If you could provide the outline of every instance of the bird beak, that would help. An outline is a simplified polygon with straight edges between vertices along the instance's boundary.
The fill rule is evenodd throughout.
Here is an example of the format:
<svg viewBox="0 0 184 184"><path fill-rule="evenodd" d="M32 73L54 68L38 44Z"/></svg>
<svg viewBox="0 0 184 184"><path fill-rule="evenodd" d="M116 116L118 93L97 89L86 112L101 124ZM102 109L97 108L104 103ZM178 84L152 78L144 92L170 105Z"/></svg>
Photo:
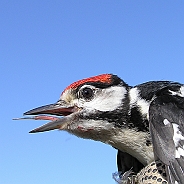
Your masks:
<svg viewBox="0 0 184 184"><path fill-rule="evenodd" d="M33 109L24 113L24 115L33 115L48 114L52 115L65 116L70 114L76 111L76 107L74 106L68 106L65 101L61 101L61 100L57 102L56 103L43 106Z"/></svg>
<svg viewBox="0 0 184 184"><path fill-rule="evenodd" d="M24 115L37 115L39 116L25 117L21 118L17 118L16 120L25 119L44 120L51 120L50 122L35 129L31 131L30 132L30 133L34 133L48 131L56 129L60 129L62 130L67 128L68 124L70 124L75 118L76 120L76 114L78 114L79 108L75 106L68 106L66 103L66 102L60 100L56 103L39 107L31 110L24 113ZM55 116L48 116L50 115L57 115ZM60 116L64 116L65 117L60 117Z"/></svg>

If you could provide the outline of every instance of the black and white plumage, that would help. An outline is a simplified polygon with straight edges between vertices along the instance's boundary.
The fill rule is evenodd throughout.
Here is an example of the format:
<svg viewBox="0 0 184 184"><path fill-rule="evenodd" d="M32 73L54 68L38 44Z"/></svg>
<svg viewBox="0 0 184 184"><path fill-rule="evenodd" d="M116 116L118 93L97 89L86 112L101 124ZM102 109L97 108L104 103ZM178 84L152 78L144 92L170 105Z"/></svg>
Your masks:
<svg viewBox="0 0 184 184"><path fill-rule="evenodd" d="M151 105L149 111L150 130L153 144L155 159L161 160L166 167L167 178L170 183L184 183L184 99L183 86L178 89L176 87L174 91L168 87L167 89L160 91L161 95L154 100Z"/></svg>
<svg viewBox="0 0 184 184"><path fill-rule="evenodd" d="M51 120L51 122L31 131L32 133L52 130L55 129L65 130L79 137L100 141L110 145L119 150L118 159L119 170L125 172L133 167L134 172L138 172L143 167L158 159L166 167L166 177L169 184L184 184L184 85L177 83L166 81L157 81L149 82L133 87L129 86L117 76L109 74L101 75L78 81L72 84L65 89L57 103L37 108L25 113L25 115L33 115L44 114L44 116L36 116L31 118L36 119L40 119ZM46 114L56 115L58 116L46 116Z"/></svg>

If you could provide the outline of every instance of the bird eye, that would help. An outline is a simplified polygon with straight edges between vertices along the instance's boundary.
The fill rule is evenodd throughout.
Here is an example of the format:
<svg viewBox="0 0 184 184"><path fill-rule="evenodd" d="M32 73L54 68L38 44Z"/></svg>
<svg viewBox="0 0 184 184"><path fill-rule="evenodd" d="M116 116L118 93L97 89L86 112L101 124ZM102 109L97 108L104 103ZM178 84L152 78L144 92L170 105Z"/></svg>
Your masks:
<svg viewBox="0 0 184 184"><path fill-rule="evenodd" d="M83 89L82 89L81 93L84 98L87 99L91 99L93 97L94 93L92 89L87 87Z"/></svg>

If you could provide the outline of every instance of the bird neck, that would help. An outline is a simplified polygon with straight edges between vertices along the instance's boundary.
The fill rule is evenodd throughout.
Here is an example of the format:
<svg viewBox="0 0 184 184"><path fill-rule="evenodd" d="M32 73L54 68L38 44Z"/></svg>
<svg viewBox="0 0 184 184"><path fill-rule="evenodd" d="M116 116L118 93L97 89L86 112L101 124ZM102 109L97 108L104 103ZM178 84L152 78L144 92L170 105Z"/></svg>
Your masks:
<svg viewBox="0 0 184 184"><path fill-rule="evenodd" d="M149 136L150 135L146 132L141 132L134 129L130 129L128 128L124 129L118 128L118 130L116 129L113 130L115 131L111 131L111 136L110 134L109 139L102 141L124 152L126 152L128 153L139 160L143 165L146 165L153 161L154 159L152 144L148 144Z"/></svg>

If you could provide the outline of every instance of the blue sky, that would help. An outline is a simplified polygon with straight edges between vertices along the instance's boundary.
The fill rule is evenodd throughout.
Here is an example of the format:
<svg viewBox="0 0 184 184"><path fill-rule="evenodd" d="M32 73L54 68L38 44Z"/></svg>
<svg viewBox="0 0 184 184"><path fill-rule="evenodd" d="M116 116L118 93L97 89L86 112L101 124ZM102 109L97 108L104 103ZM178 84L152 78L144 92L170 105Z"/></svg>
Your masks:
<svg viewBox="0 0 184 184"><path fill-rule="evenodd" d="M112 178L112 173L116 171L116 150L105 144L89 140L80 139L65 132L55 131L29 135L29 131L46 122L40 121L13 121L12 118L21 117L24 112L38 106L56 102L65 87L76 80L104 73L115 73L128 83L134 85L151 80L172 80L184 83L184 1L173 1L121 0L97 0L89 1L83 0L29 1L11 1L0 0L0 59L1 63L0 72L0 91L1 117L0 140L0 176L2 184L31 184L35 183L44 184L50 184L97 183L115 183Z"/></svg>

